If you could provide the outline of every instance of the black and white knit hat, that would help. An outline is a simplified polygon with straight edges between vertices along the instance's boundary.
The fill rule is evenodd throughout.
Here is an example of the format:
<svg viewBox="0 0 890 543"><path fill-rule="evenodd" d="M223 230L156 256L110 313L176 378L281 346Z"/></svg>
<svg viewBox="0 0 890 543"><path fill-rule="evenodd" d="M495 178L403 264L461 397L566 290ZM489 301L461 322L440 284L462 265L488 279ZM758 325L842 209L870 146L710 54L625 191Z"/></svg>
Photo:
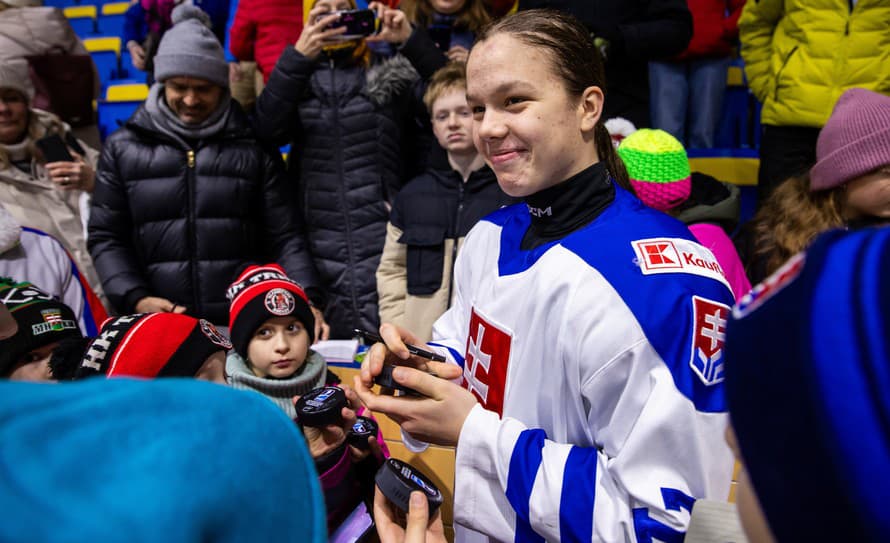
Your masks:
<svg viewBox="0 0 890 543"><path fill-rule="evenodd" d="M72 309L49 294L39 289L29 282L17 282L8 278L0 278L0 302L5 304L17 322L18 330L16 334L9 338L0 342L0 376L6 376L13 370L13 366L19 358L31 351L52 343L66 339L83 337Z"/></svg>

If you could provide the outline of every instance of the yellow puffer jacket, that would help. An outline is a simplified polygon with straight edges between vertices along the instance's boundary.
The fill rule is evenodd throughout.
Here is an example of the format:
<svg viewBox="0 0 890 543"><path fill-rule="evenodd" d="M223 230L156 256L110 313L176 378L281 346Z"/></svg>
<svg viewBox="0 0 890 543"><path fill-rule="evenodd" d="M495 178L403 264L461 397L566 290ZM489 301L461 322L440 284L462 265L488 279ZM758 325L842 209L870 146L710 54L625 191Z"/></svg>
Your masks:
<svg viewBox="0 0 890 543"><path fill-rule="evenodd" d="M824 125L835 103L844 90L853 87L862 87L890 95L890 0L858 0L851 12L849 0L748 0L739 21L741 50L750 89L763 104L762 119L763 124L820 127Z"/></svg>

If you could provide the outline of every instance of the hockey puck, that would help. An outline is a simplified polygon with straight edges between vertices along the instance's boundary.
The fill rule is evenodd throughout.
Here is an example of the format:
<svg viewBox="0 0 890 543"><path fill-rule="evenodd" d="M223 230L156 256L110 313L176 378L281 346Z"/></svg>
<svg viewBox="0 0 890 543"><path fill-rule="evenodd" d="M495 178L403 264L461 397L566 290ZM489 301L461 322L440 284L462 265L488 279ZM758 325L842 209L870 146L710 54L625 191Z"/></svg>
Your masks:
<svg viewBox="0 0 890 543"><path fill-rule="evenodd" d="M295 404L297 416L297 422L303 426L317 428L340 423L342 419L341 411L343 407L347 407L348 402L344 391L338 387L329 386L313 390L300 397Z"/></svg>
<svg viewBox="0 0 890 543"><path fill-rule="evenodd" d="M401 510L407 514L409 510L410 492L417 490L421 491L426 495L429 505L429 513L431 517L440 506L443 500L442 494L436 486L424 475L408 464L390 457L380 468L375 478L376 485L386 497Z"/></svg>
<svg viewBox="0 0 890 543"><path fill-rule="evenodd" d="M382 387L398 390L406 394L416 396L422 396L422 394L413 389L397 383L393 377L392 373L395 366L391 365L383 365L380 374L374 378L374 383Z"/></svg>
<svg viewBox="0 0 890 543"><path fill-rule="evenodd" d="M368 442L369 438L377 436L378 430L378 425L374 420L363 416L358 416L356 421L350 430L346 438L348 444L362 450L366 450L370 447Z"/></svg>

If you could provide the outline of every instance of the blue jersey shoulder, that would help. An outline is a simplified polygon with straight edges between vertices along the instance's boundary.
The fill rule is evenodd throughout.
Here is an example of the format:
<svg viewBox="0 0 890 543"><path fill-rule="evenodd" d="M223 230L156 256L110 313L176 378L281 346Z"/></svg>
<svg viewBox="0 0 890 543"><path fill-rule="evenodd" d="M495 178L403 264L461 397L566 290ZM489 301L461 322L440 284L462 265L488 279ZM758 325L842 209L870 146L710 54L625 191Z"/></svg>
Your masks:
<svg viewBox="0 0 890 543"><path fill-rule="evenodd" d="M701 412L725 412L722 348L732 295L727 285L711 277L686 271L645 275L633 246L634 241L655 238L673 238L695 242L695 238L681 222L645 206L630 194L619 189L614 203L590 226L563 240L562 245L580 257L598 271L614 288L640 324L648 340L670 370L677 387Z"/></svg>
<svg viewBox="0 0 890 543"><path fill-rule="evenodd" d="M677 387L701 412L724 412L722 345L726 321L732 301L732 295L727 285L706 275L685 272L644 275L633 245L634 241L655 238L672 238L694 243L695 239L684 224L662 213L649 208L628 192L616 187L616 199L590 224L564 238L524 251L520 249L521 240L531 221L523 204L500 209L485 219L501 227L498 271L501 276L519 273L529 269L548 251L557 244L572 252L597 271L610 283L638 321L650 343L670 370Z"/></svg>

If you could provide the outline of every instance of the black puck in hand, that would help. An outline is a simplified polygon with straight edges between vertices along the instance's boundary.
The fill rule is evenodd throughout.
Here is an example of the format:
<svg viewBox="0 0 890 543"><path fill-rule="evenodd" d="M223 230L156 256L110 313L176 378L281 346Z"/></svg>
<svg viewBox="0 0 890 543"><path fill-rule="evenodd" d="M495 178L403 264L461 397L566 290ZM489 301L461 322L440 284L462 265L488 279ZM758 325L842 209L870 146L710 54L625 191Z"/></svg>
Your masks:
<svg viewBox="0 0 890 543"><path fill-rule="evenodd" d="M374 383L380 386L401 391L407 395L422 396L422 394L413 389L400 384L396 382L392 375L393 370L395 366L391 365L383 365L380 374L374 378Z"/></svg>
<svg viewBox="0 0 890 543"><path fill-rule="evenodd" d="M377 436L378 430L378 425L374 420L363 416L359 416L349 432L346 439L348 444L362 450L366 450L370 447L368 442L369 438Z"/></svg>
<svg viewBox="0 0 890 543"><path fill-rule="evenodd" d="M329 386L316 389L309 392L299 398L295 405L298 423L305 427L313 427L318 428L342 422L341 410L349 404L344 391L338 387Z"/></svg>
<svg viewBox="0 0 890 543"><path fill-rule="evenodd" d="M387 498L400 509L407 514L409 510L410 492L417 490L421 491L426 495L429 505L430 518L441 505L444 498L438 488L424 475L408 464L390 457L380 468L375 478L376 485Z"/></svg>

